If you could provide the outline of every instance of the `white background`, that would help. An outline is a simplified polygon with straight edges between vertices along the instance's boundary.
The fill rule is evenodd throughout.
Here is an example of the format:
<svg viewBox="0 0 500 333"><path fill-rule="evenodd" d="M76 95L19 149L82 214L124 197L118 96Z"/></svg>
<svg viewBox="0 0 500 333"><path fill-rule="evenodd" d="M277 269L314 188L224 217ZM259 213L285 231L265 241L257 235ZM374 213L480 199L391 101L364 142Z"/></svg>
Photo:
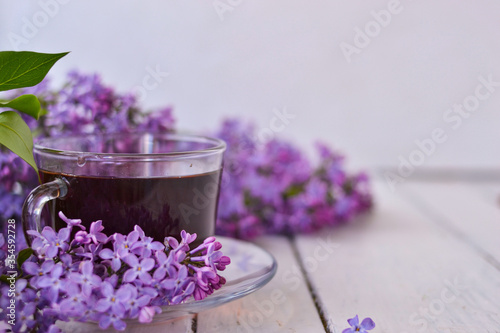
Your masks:
<svg viewBox="0 0 500 333"><path fill-rule="evenodd" d="M37 2L0 0L0 50L31 50L50 53L72 51L51 70L51 76L59 80L68 69L77 68L85 72L100 72L107 83L114 85L121 91L136 89L148 74L147 68L156 68L169 73L145 98L143 104L149 107L172 105L180 128L197 131L215 129L224 116L239 116L255 120L261 128L269 127L275 109L285 109L296 116L279 135L292 140L308 151L315 140L322 140L344 152L352 168L398 167L400 156L407 158L417 149L415 141L430 138L434 128L442 128L447 137L424 162L420 169L469 170L475 168L494 170L500 165L499 130L500 86L455 130L443 118L444 112L474 93L480 76L500 82L500 2L491 0L467 1L400 0L398 13L391 16L390 23L376 31L368 44L347 60L340 46L342 42L355 46L355 31L374 24L373 11L387 10L391 1L303 1L223 0L226 11L218 13L212 1L67 1L63 4L50 0ZM39 24L34 33L26 33L28 24ZM13 42L13 35L24 38L23 42Z"/></svg>

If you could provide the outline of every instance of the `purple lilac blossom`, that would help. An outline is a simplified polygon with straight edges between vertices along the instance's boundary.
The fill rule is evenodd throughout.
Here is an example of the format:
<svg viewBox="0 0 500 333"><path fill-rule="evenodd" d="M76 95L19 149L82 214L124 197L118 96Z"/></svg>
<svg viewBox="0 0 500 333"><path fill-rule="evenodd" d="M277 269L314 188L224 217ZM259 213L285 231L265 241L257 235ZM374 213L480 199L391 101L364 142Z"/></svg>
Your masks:
<svg viewBox="0 0 500 333"><path fill-rule="evenodd" d="M364 333L368 333L367 331L372 329L376 326L375 325L374 321L370 318L364 318L360 325L358 315L356 315L356 316L352 318L347 320L348 322L351 327L343 330L342 333L357 333L355 332Z"/></svg>
<svg viewBox="0 0 500 333"><path fill-rule="evenodd" d="M10 328L15 332L57 332L58 328L53 324L58 320L94 321L98 323L99 327L105 329L111 326L120 331L126 328L126 319L135 318L142 323L151 322L155 314L161 312L161 306L179 304L190 298L201 300L223 286L226 281L218 272L223 271L231 260L220 251L222 245L213 237L206 238L200 246L190 249L197 236L182 231L179 240L168 236L163 244L152 240L137 225L129 235L115 234L109 237L103 231L102 224L98 221L92 223L88 234L82 229L81 220L68 218L60 213L61 218L68 225L57 232L46 226L41 233L31 230L33 254L23 263L19 276L24 277L16 280L16 324ZM9 285L2 280L0 287L0 306L5 308L10 301L8 294ZM5 239L0 233L0 250L4 251ZM3 311L0 315L0 321L8 322ZM70 236L74 230L78 231L72 240Z"/></svg>
<svg viewBox="0 0 500 333"><path fill-rule="evenodd" d="M92 289L95 287L100 287L102 280L97 274L93 274L94 270L93 263L90 261L85 261L80 265L81 269L81 273L75 273L71 272L68 276L70 280L81 286L83 295L87 297L91 297Z"/></svg>
<svg viewBox="0 0 500 333"><path fill-rule="evenodd" d="M255 126L235 119L229 119L224 122L219 130L214 135L226 141L228 147L225 156L225 166L221 188L217 225L217 233L242 238L249 238L260 234L309 232L328 226L340 224L369 209L372 205L367 176L363 173L355 174L347 174L343 165L343 157L320 142L316 146L320 160L317 166L313 166L301 151L284 140L276 139L260 144L251 140L256 137Z"/></svg>

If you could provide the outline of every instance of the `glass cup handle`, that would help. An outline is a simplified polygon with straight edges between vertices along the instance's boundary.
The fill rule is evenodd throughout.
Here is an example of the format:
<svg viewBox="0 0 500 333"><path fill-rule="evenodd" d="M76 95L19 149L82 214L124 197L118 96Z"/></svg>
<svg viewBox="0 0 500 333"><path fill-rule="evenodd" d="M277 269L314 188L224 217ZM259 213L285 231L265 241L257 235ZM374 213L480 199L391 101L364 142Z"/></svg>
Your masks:
<svg viewBox="0 0 500 333"><path fill-rule="evenodd" d="M43 227L41 224L41 215L43 206L49 201L58 198L63 198L67 195L68 189L68 184L66 180L58 178L50 182L42 184L31 191L24 202L22 210L22 224L27 244L30 246L32 236L27 234L27 230L33 230L41 232Z"/></svg>

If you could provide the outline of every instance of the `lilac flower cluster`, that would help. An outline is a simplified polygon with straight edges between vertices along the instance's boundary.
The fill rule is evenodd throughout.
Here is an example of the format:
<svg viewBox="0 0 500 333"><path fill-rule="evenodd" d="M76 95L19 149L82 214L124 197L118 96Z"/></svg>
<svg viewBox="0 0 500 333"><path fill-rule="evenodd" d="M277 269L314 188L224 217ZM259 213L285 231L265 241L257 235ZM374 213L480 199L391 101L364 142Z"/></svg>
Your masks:
<svg viewBox="0 0 500 333"><path fill-rule="evenodd" d="M276 139L260 144L253 139L256 131L253 126L233 118L224 122L221 128L215 135L225 140L228 146L225 156L225 166L220 198L217 226L218 233L237 237L246 238L261 234L309 232L327 225L335 225L349 220L354 216L370 208L372 204L367 175L363 174L347 174L343 165L343 157L331 150L325 144L317 144L320 160L319 165L313 166L300 150L288 142Z"/></svg>
<svg viewBox="0 0 500 333"><path fill-rule="evenodd" d="M67 218L60 211L59 215L68 225L57 232L46 226L42 232L27 231L33 238L32 245L33 255L22 264L22 269L16 282L16 322L12 332L59 332L54 321L61 320L95 321L104 329L112 325L117 331L127 328L124 319L131 318L143 323L151 322L155 314L161 312L161 306L181 303L192 297L196 300L201 300L221 287L227 281L217 273L224 270L231 260L220 251L222 245L213 237L208 238L192 250L189 245L196 239L196 234L181 232L180 241L173 237L166 237L164 245L145 235L142 229L137 226L128 235L116 234L109 237L102 232L104 228L101 221L93 222L88 232L81 224L81 220ZM5 310L9 303L8 288L2 281L0 305ZM6 313L1 312L0 320L6 320Z"/></svg>
<svg viewBox="0 0 500 333"><path fill-rule="evenodd" d="M312 231L327 225L334 225L347 221L370 208L372 204L367 175L363 174L347 174L341 156L321 143L317 145L320 162L314 166L305 155L289 142L277 139L259 144L255 139L256 130L252 125L234 119L225 121L217 132L212 134L225 140L228 146L225 156L224 181L221 188L217 231L222 234L243 238L270 233L291 233ZM23 89L22 93L33 93L40 97L43 106L48 112L37 122L26 118L37 136L54 136L78 133L129 131L138 130L165 131L172 130L174 125L171 108L167 108L150 113L142 111L131 94L119 94L109 87L103 84L98 75L82 75L76 72L71 72L65 85L60 90L50 90L46 80L32 88ZM20 221L22 201L37 184L36 176L25 163L10 152L0 150L0 225L10 217Z"/></svg>
<svg viewBox="0 0 500 333"><path fill-rule="evenodd" d="M111 87L104 84L99 75L84 75L72 70L68 75L65 83L58 89L51 89L50 80L46 79L36 86L15 91L9 91L6 99L14 98L22 94L33 94L38 97L46 114L37 121L28 116L22 115L36 137L57 136L74 134L97 133L128 132L140 130L159 131L171 131L174 127L174 121L172 111L169 107L150 112L146 112L139 107L133 94L127 93L122 94L117 92ZM35 173L25 162L5 148L0 147L0 226L3 231L2 221L12 218L20 221L22 203L31 190L37 186L37 177Z"/></svg>
<svg viewBox="0 0 500 333"><path fill-rule="evenodd" d="M58 136L71 134L128 132L138 130L149 130L168 131L173 129L174 121L171 108L166 108L147 113L138 106L136 97L131 93L118 93L111 87L104 84L100 76L96 74L90 75L85 75L76 71L72 71L67 74L67 79L62 88L51 90L50 85L50 80L46 79L36 86L11 92L14 97L20 94L33 94L39 97L42 107L46 110L46 114L37 121L29 117L25 118L31 129L39 136Z"/></svg>

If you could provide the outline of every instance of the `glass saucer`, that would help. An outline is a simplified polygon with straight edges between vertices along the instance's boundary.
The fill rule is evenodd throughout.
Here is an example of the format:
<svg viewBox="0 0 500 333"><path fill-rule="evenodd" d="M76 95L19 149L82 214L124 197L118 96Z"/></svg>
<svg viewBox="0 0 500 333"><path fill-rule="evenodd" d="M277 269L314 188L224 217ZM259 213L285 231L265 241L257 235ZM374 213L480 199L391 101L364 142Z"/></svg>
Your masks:
<svg viewBox="0 0 500 333"><path fill-rule="evenodd" d="M221 236L217 236L217 240L221 242L222 246L221 251L231 259L231 264L227 266L225 270L219 273L227 279L226 284L209 296L202 300L196 301L192 298L183 304L166 306L162 307L162 313L155 315L152 323L158 323L207 310L238 299L259 289L268 283L275 275L277 268L277 263L274 257L267 251L252 243L236 239ZM58 322L58 326L65 332L70 331L74 333L86 330L84 326L97 325L94 323ZM136 320L126 320L127 327L139 325Z"/></svg>
<svg viewBox="0 0 500 333"><path fill-rule="evenodd" d="M252 243L227 237L217 236L217 240L221 242L222 246L221 251L231 259L231 264L226 267L226 269L219 274L226 278L227 282L221 289L217 290L211 295L202 300L196 301L193 299L182 304L166 306L162 307L162 313L155 315L153 322L159 322L168 320L189 314L193 314L233 301L251 293L259 289L269 282L275 275L277 268L277 263L273 256L267 251Z"/></svg>

